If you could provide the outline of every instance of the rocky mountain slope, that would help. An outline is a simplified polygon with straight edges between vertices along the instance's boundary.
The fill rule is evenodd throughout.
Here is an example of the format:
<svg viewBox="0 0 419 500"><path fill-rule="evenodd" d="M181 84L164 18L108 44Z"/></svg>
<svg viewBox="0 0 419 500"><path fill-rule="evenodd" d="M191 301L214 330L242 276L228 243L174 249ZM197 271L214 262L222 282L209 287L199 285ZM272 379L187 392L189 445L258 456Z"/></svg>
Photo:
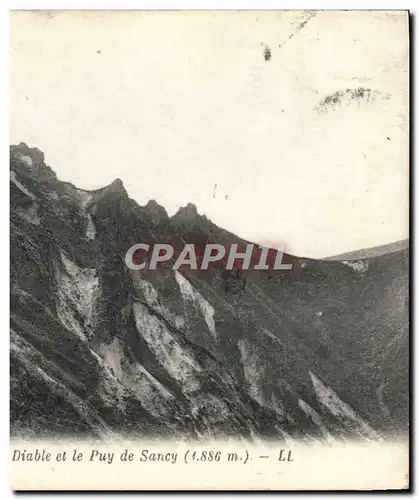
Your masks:
<svg viewBox="0 0 419 500"><path fill-rule="evenodd" d="M22 144L11 147L10 168L11 286L11 435L29 437L66 436L116 438L125 436L215 438L232 436L247 439L315 439L328 441L350 438L383 439L408 432L408 250L360 261L321 261L285 256L285 261L294 265L291 271L226 271L222 266L206 271L130 271L123 262L128 247L139 242L171 242L175 244L217 242L227 245L243 241L213 224L190 204L172 218L154 201L142 207L129 198L120 180L90 193L58 180L39 150Z"/></svg>

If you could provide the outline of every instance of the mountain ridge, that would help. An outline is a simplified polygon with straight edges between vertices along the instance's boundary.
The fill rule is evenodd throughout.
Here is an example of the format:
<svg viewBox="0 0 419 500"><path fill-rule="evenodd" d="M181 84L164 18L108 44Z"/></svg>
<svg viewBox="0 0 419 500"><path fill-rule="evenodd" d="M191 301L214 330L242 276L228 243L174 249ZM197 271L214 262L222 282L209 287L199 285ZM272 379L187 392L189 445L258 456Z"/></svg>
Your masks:
<svg viewBox="0 0 419 500"><path fill-rule="evenodd" d="M151 212L133 201L118 182L110 189L89 192L60 181L37 152L31 166L26 158L32 153L20 145L11 150L11 404L11 436L82 435L106 439L108 435L129 436L216 438L231 436L247 439L308 440L383 439L408 432L408 251L368 259L360 265L287 256L293 264L293 270L254 274L217 268L210 272L135 272L124 266L124 255L130 246L141 241L170 241L178 244L216 242L226 245L242 241L205 218L196 220L194 210L186 210L186 221L155 217L153 203Z"/></svg>

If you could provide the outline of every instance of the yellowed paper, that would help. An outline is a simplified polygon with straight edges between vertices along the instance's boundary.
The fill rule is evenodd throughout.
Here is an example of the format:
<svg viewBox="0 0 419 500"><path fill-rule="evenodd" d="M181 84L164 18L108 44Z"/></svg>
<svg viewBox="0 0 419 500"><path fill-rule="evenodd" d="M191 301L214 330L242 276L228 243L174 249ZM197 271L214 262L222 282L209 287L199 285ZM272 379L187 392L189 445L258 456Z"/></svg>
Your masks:
<svg viewBox="0 0 419 500"><path fill-rule="evenodd" d="M235 442L227 443L220 441L200 443L187 443L173 442L155 443L148 441L141 443L127 441L122 444L58 443L13 443L11 450L12 459L19 457L17 451L37 452L49 461L26 464L19 458L13 464L12 487L17 489L36 490L40 488L48 490L198 490L393 490L408 488L408 444L402 442L381 444L351 443L331 445L294 443L286 447L273 443L257 446Z"/></svg>

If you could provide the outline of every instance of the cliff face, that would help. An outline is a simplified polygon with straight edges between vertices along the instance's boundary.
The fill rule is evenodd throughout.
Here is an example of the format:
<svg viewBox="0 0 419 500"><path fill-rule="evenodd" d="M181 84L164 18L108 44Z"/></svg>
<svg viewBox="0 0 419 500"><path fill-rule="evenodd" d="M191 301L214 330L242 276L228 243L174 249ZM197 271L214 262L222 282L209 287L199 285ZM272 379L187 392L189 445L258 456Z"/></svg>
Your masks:
<svg viewBox="0 0 419 500"><path fill-rule="evenodd" d="M240 239L216 226L189 205L170 220L164 209L152 201L143 208L129 198L120 180L91 193L59 181L39 151L22 144L11 147L11 430L13 436L72 436L241 437L254 440L262 438L309 438L327 440L358 437L375 439L408 432L408 250L359 261L321 261L285 256L293 270L254 273L214 268L211 272L155 271L131 272L123 262L129 246L141 242L206 243L241 243Z"/></svg>

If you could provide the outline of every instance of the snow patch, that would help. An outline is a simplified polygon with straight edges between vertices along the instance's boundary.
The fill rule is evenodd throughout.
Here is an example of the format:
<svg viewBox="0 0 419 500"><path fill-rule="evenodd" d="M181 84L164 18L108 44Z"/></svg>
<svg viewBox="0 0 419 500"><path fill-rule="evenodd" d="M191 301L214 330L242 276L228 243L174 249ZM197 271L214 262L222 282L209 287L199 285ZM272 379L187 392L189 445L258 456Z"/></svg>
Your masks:
<svg viewBox="0 0 419 500"><path fill-rule="evenodd" d="M174 314L166 307L161 304L159 299L158 294L152 284L147 281L142 279L139 272L133 272L133 280L134 288L142 291L145 300L147 304L166 319L173 325L178 329L182 329L185 324L185 319L181 316Z"/></svg>
<svg viewBox="0 0 419 500"><path fill-rule="evenodd" d="M25 164L29 166L33 166L33 161L31 157L26 155L22 155L21 157L20 155L20 160L25 163Z"/></svg>
<svg viewBox="0 0 419 500"><path fill-rule="evenodd" d="M99 281L96 275L96 270L89 268L80 268L68 259L61 252L61 258L63 265L62 271L58 271L58 304L57 308L58 316L65 326L76 333L80 338L85 339L86 330L92 324L94 305L99 285Z"/></svg>
<svg viewBox="0 0 419 500"><path fill-rule="evenodd" d="M136 364L135 367L136 375L140 376L143 382L147 382L144 384L135 384L135 388L137 395L144 396L144 391L146 396L147 395L153 396L156 392L161 396L167 399L173 399L173 395L156 379L140 364ZM134 376L131 372L130 377ZM152 409L152 405L150 409Z"/></svg>
<svg viewBox="0 0 419 500"><path fill-rule="evenodd" d="M266 408L268 408L276 413L280 419L284 418L286 415L284 404L279 400L273 392L269 395L265 395L261 389L266 385L266 376L265 371L263 368L263 363L257 355L251 352L251 344L247 341L242 339L236 342L241 355L245 378L249 385L249 394L253 399ZM281 345L281 341L277 338L268 330L261 327L260 331Z"/></svg>
<svg viewBox="0 0 419 500"><path fill-rule="evenodd" d="M117 379L122 379L123 372L121 366L121 360L123 356L123 352L121 344L118 338L116 338L108 345L102 347L101 352L103 359L104 364L105 364L111 368L112 372Z"/></svg>
<svg viewBox="0 0 419 500"><path fill-rule="evenodd" d="M159 382L141 365L137 364L128 366L124 372L123 381L124 386L128 387L138 398L143 406L148 412L157 417L173 417L173 409L172 405L174 398L170 392Z"/></svg>
<svg viewBox="0 0 419 500"><path fill-rule="evenodd" d="M146 342L158 361L162 364L170 376L182 384L182 388L184 392L188 392L198 389L199 385L195 377L197 373L201 371L200 367L189 354L175 339L164 322L160 320L155 316L141 303L135 302L133 306L136 328Z"/></svg>
<svg viewBox="0 0 419 500"><path fill-rule="evenodd" d="M322 433L327 442L334 442L336 441L328 430L324 424L322 419L320 415L307 403L303 400L299 398L298 404L301 409L314 423L318 427Z"/></svg>
<svg viewBox="0 0 419 500"><path fill-rule="evenodd" d="M326 386L311 372L309 372L310 377L319 403L325 408L334 416L351 422L355 424L361 434L366 437L377 439L378 435L372 428L357 415L350 405L341 400L333 390Z"/></svg>
<svg viewBox="0 0 419 500"><path fill-rule="evenodd" d="M249 394L253 399L263 405L264 403L263 398L260 392L260 387L264 377L264 372L261 367L261 363L256 355L251 353L249 342L243 339L241 339L236 342L241 356L245 378L249 385Z"/></svg>
<svg viewBox="0 0 419 500"><path fill-rule="evenodd" d="M103 365L103 359L93 350L89 348L89 350L93 357L95 358L99 365Z"/></svg>
<svg viewBox="0 0 419 500"><path fill-rule="evenodd" d="M86 237L90 240L94 240L96 236L96 229L91 215L90 213L86 215L87 219Z"/></svg>
<svg viewBox="0 0 419 500"><path fill-rule="evenodd" d="M77 189L77 194L78 192L80 202L83 210L85 210L92 199L93 198L93 194L89 192L79 189Z"/></svg>
<svg viewBox="0 0 419 500"><path fill-rule="evenodd" d="M77 188L77 192L79 196L79 200L81 205L81 210L82 214L86 220L86 238L90 240L94 240L96 236L96 229L91 215L88 211L89 205L93 198L93 193L88 192Z"/></svg>
<svg viewBox="0 0 419 500"><path fill-rule="evenodd" d="M190 282L180 273L176 269L175 273L175 277L178 284L183 297L185 301L189 301L193 303L201 312L204 318L208 328L216 341L218 337L215 327L214 316L215 311L213 307L202 296L198 291L194 289Z"/></svg>
<svg viewBox="0 0 419 500"><path fill-rule="evenodd" d="M138 397L145 409L155 416L160 416L164 413L170 415L170 407L164 403L173 399L172 394L159 382L139 363L135 362L131 363L125 358L121 341L116 337L111 343L101 348L101 352L103 356L103 364L111 370L110 375L116 378L119 383Z"/></svg>
<svg viewBox="0 0 419 500"><path fill-rule="evenodd" d="M342 261L343 264L348 266L350 267L356 272L364 276L368 269L368 263L365 261L359 260L357 261Z"/></svg>

